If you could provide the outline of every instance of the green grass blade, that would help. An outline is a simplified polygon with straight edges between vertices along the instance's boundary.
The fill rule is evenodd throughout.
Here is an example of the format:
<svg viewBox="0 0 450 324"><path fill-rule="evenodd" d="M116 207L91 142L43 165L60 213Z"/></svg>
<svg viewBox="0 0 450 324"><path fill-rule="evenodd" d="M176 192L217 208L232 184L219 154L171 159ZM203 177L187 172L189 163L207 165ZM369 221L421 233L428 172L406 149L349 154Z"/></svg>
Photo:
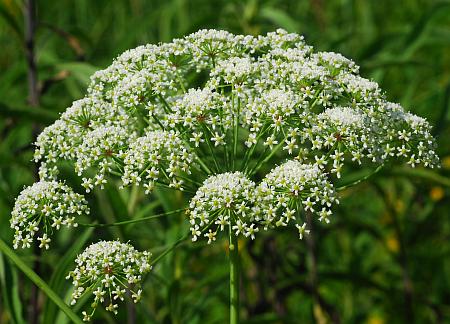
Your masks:
<svg viewBox="0 0 450 324"><path fill-rule="evenodd" d="M22 311L22 305L20 300L19 291L19 287L18 283L17 272L15 268L11 266L8 260L4 260L3 256L0 255L0 290L2 293L4 304L4 309L9 311L10 319L12 323L19 324L25 324Z"/></svg>
<svg viewBox="0 0 450 324"><path fill-rule="evenodd" d="M1 238L0 240L0 251L12 262L42 291L69 317L74 323L80 324L84 323L81 320L72 310L44 281L41 277L40 277L29 267L21 259Z"/></svg>
<svg viewBox="0 0 450 324"><path fill-rule="evenodd" d="M84 231L76 241L68 250L66 254L61 258L60 262L56 265L55 270L49 282L49 286L56 292L61 294L64 293L64 287L67 282L65 278L71 267L77 255L83 248L88 240L91 236L94 229L93 228L89 228ZM55 321L57 314L57 308L55 304L50 303L48 299L44 305L43 320L43 324L47 323L51 324L55 323Z"/></svg>
<svg viewBox="0 0 450 324"><path fill-rule="evenodd" d="M398 167L390 169L390 173L394 175L405 176L411 178L420 178L433 183L448 187L450 187L450 178L445 177L434 171L427 169L417 168L413 169L408 167Z"/></svg>
<svg viewBox="0 0 450 324"><path fill-rule="evenodd" d="M270 21L276 25L281 27L285 29L290 32L294 32L299 30L299 27L296 21L285 12L281 10L271 7L263 7L260 13L261 17L266 19Z"/></svg>
<svg viewBox="0 0 450 324"><path fill-rule="evenodd" d="M75 80L77 80L80 84L84 86L89 84L91 75L99 69L97 67L85 62L66 62L64 63L59 63L56 67L61 71L65 70L69 72L71 76L73 76Z"/></svg>
<svg viewBox="0 0 450 324"><path fill-rule="evenodd" d="M22 28L19 24L16 18L6 7L5 3L0 2L0 15L3 19L10 27L18 37L21 41L23 38L22 34L23 36Z"/></svg>
<svg viewBox="0 0 450 324"><path fill-rule="evenodd" d="M23 120L27 120L36 121L44 123L50 123L58 118L58 114L52 111L44 109L39 107L35 107L31 108L27 106L15 106L13 107L2 102L0 102L0 117L15 117L22 121Z"/></svg>

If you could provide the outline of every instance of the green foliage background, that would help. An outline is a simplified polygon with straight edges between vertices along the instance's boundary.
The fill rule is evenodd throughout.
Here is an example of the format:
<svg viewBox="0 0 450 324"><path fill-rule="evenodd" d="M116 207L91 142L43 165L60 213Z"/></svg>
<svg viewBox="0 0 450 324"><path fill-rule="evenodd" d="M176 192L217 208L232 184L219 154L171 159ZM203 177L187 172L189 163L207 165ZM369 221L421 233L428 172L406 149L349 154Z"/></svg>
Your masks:
<svg viewBox="0 0 450 324"><path fill-rule="evenodd" d="M36 169L31 161L34 132L53 122L73 101L84 95L89 76L96 70L108 66L113 58L125 50L141 44L168 41L203 28L220 28L236 33L257 34L281 28L305 35L306 41L317 49L340 52L361 66L361 74L380 83L390 100L400 102L406 109L430 119L437 137L442 166L439 170L410 170L401 166L388 168L369 181L343 192L341 202L330 225L315 226L313 239L309 244L298 240L294 229L261 234L254 242L240 241L243 267L242 290L242 316L246 323L450 323L450 1L416 0L302 0L269 1L205 0L176 0L156 1L134 0L58 1L42 0L37 3L38 20L36 46L40 99L39 107L30 107L27 102L27 66L25 57L23 3L19 0L0 0L0 237L11 243L12 232L9 228L9 217L15 198L24 186L34 182ZM228 290L227 245L224 239L209 247L202 243L184 244L158 264L146 282L143 302L134 309L124 307L116 319L101 311L94 321L101 323L225 323L228 316ZM52 249L36 256L30 251L18 252L31 265L38 258L40 262L39 272L57 293L68 300L69 284L64 278L76 255L91 241L118 238L131 241L140 249L148 249L157 254L184 234L189 226L181 216L172 217L124 227L95 230L78 229L60 233ZM182 207L185 203L181 196L160 190L148 197L138 188L120 191L113 185L88 196L92 209L92 217L103 223L137 218ZM0 254L0 323L28 323L31 283ZM41 323L67 323L66 317L40 294L39 302ZM78 179L67 171L66 181L81 192Z"/></svg>

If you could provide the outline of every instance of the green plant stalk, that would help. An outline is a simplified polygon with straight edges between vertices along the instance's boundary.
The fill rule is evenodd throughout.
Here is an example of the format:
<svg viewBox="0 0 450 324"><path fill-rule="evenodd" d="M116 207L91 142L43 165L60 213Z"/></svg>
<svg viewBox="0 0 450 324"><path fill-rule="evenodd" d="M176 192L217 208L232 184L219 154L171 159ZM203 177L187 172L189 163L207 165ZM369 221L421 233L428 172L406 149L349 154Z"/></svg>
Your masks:
<svg viewBox="0 0 450 324"><path fill-rule="evenodd" d="M40 289L67 315L69 319L75 323L79 324L83 324L82 320L78 317L66 303L44 282L42 278L37 275L31 268L27 266L13 250L0 238L0 251L12 261L33 283Z"/></svg>
<svg viewBox="0 0 450 324"><path fill-rule="evenodd" d="M208 134L207 136L207 132L208 133L211 135L212 135L212 133L207 125L203 123L201 123L201 126L206 136L205 135L206 143L207 145L216 167L216 171L220 173L220 169L219 164L215 155L214 152L213 144L212 144Z"/></svg>
<svg viewBox="0 0 450 324"><path fill-rule="evenodd" d="M280 143L276 145L274 149L263 159L260 158L254 168L249 171L248 173L249 175L253 175L259 171L260 167L268 161L274 155L275 155L285 142L286 138L286 136Z"/></svg>
<svg viewBox="0 0 450 324"><path fill-rule="evenodd" d="M384 164L380 164L375 170L369 174L357 180L347 184L341 186L336 188L336 191L341 191L353 186L354 186L368 179L379 172L384 166Z"/></svg>
<svg viewBox="0 0 450 324"><path fill-rule="evenodd" d="M197 161L204 170L208 176L209 175L213 173L212 172L207 166L201 158L196 152L195 154L197 158Z"/></svg>
<svg viewBox="0 0 450 324"><path fill-rule="evenodd" d="M239 128L239 124L240 104L240 100L238 96L237 101L237 112L235 118L234 132L233 137L234 137L233 144L233 156L232 165L233 171L235 167L235 163L237 152L238 136Z"/></svg>
<svg viewBox="0 0 450 324"><path fill-rule="evenodd" d="M137 223L145 221L175 214L183 212L186 209L182 208L176 210L164 213L153 215L131 220L112 223L105 224L89 223L78 223L78 225L86 227L107 227L125 225Z"/></svg>
<svg viewBox="0 0 450 324"><path fill-rule="evenodd" d="M256 140L256 143L252 145L251 149L247 150L245 150L243 161L241 165L241 170L245 171L243 172L245 173L248 167L248 163L250 160L260 140L265 133L270 130L270 127L267 126L267 123L263 125L263 126L258 133Z"/></svg>
<svg viewBox="0 0 450 324"><path fill-rule="evenodd" d="M230 225L229 251L230 281L230 324L239 324L239 291L240 275L239 262L238 241L237 236L233 232Z"/></svg>
<svg viewBox="0 0 450 324"><path fill-rule="evenodd" d="M154 265L165 256L173 250L178 246L189 238L190 234L189 232L175 242L165 250L157 257L151 262L152 267ZM203 234L213 225L215 221L218 217L220 213L218 212L210 222L201 230L201 234Z"/></svg>

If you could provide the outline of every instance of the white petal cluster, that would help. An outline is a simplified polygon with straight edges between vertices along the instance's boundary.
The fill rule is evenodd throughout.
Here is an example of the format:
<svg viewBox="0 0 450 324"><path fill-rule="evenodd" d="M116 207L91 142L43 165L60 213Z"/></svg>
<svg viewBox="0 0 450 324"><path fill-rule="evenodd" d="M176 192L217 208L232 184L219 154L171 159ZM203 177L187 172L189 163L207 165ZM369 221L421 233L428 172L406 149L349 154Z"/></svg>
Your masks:
<svg viewBox="0 0 450 324"><path fill-rule="evenodd" d="M268 49L277 48L284 48L299 47L303 48L305 45L304 41L304 37L295 33L290 33L280 28L274 32L270 32L265 36L258 36L258 39L256 48L259 49L270 48Z"/></svg>
<svg viewBox="0 0 450 324"><path fill-rule="evenodd" d="M352 160L360 164L362 158L368 156L376 142L377 133L370 122L370 120L362 111L348 107L338 107L328 108L323 112L319 114L306 134L306 137L311 143L312 150L319 151L316 155L316 163L323 168L331 159L332 163L332 167L331 171L336 173L339 178L343 167L346 154L349 154ZM327 155L325 157L320 154L320 150L325 151Z"/></svg>
<svg viewBox="0 0 450 324"><path fill-rule="evenodd" d="M114 104L124 107L128 109L137 108L150 97L156 94L165 95L176 90L176 76L173 72L169 62L166 60L157 60L151 68L139 70L135 73L126 74L118 84L112 98Z"/></svg>
<svg viewBox="0 0 450 324"><path fill-rule="evenodd" d="M348 127L352 126L359 127L363 126L364 121L364 117L362 113L358 111L348 107L336 107L332 108L328 108L322 113L318 115L318 120L327 120L331 123L337 126L342 127Z"/></svg>
<svg viewBox="0 0 450 324"><path fill-rule="evenodd" d="M38 247L48 249L52 233L64 226L69 227L77 227L76 216L89 214L89 209L86 201L82 195L76 193L69 187L61 182L51 181L40 181L24 189L17 198L15 204L10 222L11 228L15 230L13 245L15 249L20 248L29 248L33 242L35 235L40 243Z"/></svg>
<svg viewBox="0 0 450 324"><path fill-rule="evenodd" d="M93 130L104 127L112 127L123 128L128 132L133 128L136 121L134 117L130 116L121 108L96 98L87 97L83 99L75 101L61 116L55 123L49 126L39 135L35 144L36 148L34 158L36 162L41 162L40 172L41 178L54 178L58 172L56 166L57 161L65 160L74 162L77 160L84 138L88 137Z"/></svg>
<svg viewBox="0 0 450 324"><path fill-rule="evenodd" d="M298 128L308 120L307 108L303 106L304 102L303 97L298 95L292 91L287 89L272 89L263 91L259 96L249 98L247 103L242 112L243 116L242 121L243 126L249 128L249 133L247 141L245 143L248 148L258 143L258 140L264 140L263 145L267 146L271 149L276 145L280 143L286 142L289 154L292 154L293 149L298 147L297 142Z"/></svg>
<svg viewBox="0 0 450 324"><path fill-rule="evenodd" d="M92 75L86 98L76 101L56 122L45 129L36 141L35 161L40 163L41 179L57 180L59 161L67 161L73 165L88 193L96 186L102 188L111 176L121 177L123 185L140 184L149 193L158 185L196 193L188 206L193 241L204 236L211 244L219 231L253 238L260 227L269 228L296 223L300 239L309 231L301 220L305 212L317 214L320 220L327 221L331 213L330 206L337 202L331 180L345 174L345 164L367 164L374 168L394 160L429 167L439 165L431 130L427 121L404 110L400 105L388 102L378 83L359 76L359 68L353 61L333 52L314 52L313 48L305 43L303 36L280 29L262 36L244 36L218 30L203 30L165 44L139 46L120 55L105 69ZM96 286L96 303L109 299L108 310L115 311L114 297L120 298L123 288L113 279L128 272L109 273L112 268L108 264L119 264L136 276L136 259L131 249L129 260L116 263L116 255L123 256L128 250L117 242L103 242L89 250L79 264L74 300L82 294L87 284ZM58 198L50 201L58 205L45 218L49 203L29 197L29 203L19 203L12 222L16 232L15 246L28 246L41 221L44 225L41 246L47 247L49 240L48 230L62 222L69 203ZM71 196L75 208L69 220L85 205L79 196ZM285 164L273 168L274 162L287 160ZM55 196L60 197L67 189L61 189ZM251 180L263 178L258 184Z"/></svg>
<svg viewBox="0 0 450 324"><path fill-rule="evenodd" d="M83 185L88 192L95 186L103 187L107 180L106 178L107 174L119 168L129 146L129 142L136 138L136 134L128 131L124 128L116 126L105 126L97 128L86 134L81 143L77 149L77 159L75 165L75 170L80 177L90 169L94 169L95 175L90 177L87 174L83 181Z"/></svg>
<svg viewBox="0 0 450 324"><path fill-rule="evenodd" d="M92 293L94 298L91 305L92 309L89 313L85 311L83 313L85 321L89 321L99 305L104 305L106 310L117 314L118 303L124 300L126 294L130 292L133 300L136 304L140 300L142 291L141 287L143 276L152 269L150 262L151 253L145 251L141 252L137 251L134 247L127 243L122 243L118 241L101 241L91 245L81 254L75 259L76 268L68 274L67 279L71 279L74 286L71 304L73 305L86 293Z"/></svg>
<svg viewBox="0 0 450 324"><path fill-rule="evenodd" d="M286 226L293 221L299 230L300 239L305 232L305 226L302 222L300 215L301 213L308 212L319 215L319 220L328 222L328 218L331 214L330 208L334 203L338 203L333 186L328 180L326 176L317 165L305 164L295 160L290 160L276 167L268 173L257 188L257 196L258 206L263 212L265 227L280 226Z"/></svg>
<svg viewBox="0 0 450 324"><path fill-rule="evenodd" d="M110 102L123 105L128 108L138 108L152 96L157 95L166 95L173 92L176 86L178 76L186 71L186 66L178 66L180 62L172 61L173 56L182 57L188 53L188 47L186 47L184 41L174 41L173 43L157 45L150 44L138 47L132 50L128 50L121 55L107 69L96 72L91 78L91 84L88 90L89 95Z"/></svg>
<svg viewBox="0 0 450 324"><path fill-rule="evenodd" d="M192 59L197 71L200 71L204 69L214 67L217 61L222 61L230 57L240 56L254 48L255 44L255 38L251 36L235 35L223 30L208 30L204 29L187 36L185 45L189 49Z"/></svg>
<svg viewBox="0 0 450 324"><path fill-rule="evenodd" d="M173 132L200 163L201 167L194 167L202 180L209 174L236 171L236 159L243 158L245 167L241 170L252 176L278 149L285 157L292 156L308 163L317 163L321 168L340 177L346 162L360 164L365 162L380 165L395 157L414 166L420 164L432 167L438 163L430 127L425 121L406 112L399 105L388 103L377 83L359 76L359 67L352 61L337 53L329 52L314 52L312 47L306 44L302 36L279 29L264 36L244 36L218 30L203 30L165 44L141 46L123 53L108 68L93 74L87 97L74 103L54 124L45 129L38 139L35 160L41 162L41 177L53 179L57 176L57 162L61 160L73 161L77 174L82 174L84 187L89 191L95 186L102 187L111 174L122 177L125 183L139 182L142 176L134 165L125 175L124 156L134 156L129 145L148 131ZM176 172L170 182L174 187L182 189L182 174ZM171 160L183 162L186 152L178 149ZM150 187L152 182L141 182ZM255 156L262 156L259 163Z"/></svg>
<svg viewBox="0 0 450 324"><path fill-rule="evenodd" d="M161 182L178 189L182 189L183 180L178 177L182 174L189 174L190 165L193 161L193 156L186 148L178 133L173 131L167 131L155 130L147 132L145 136L137 138L130 146L124 156L124 170L122 180L124 185L135 184L143 184L147 194L152 191L156 182Z"/></svg>
<svg viewBox="0 0 450 324"><path fill-rule="evenodd" d="M239 89L240 86L248 80L252 78L252 74L254 73L255 69L254 60L250 57L232 57L228 59L219 62L215 68L211 72L211 76L212 78L216 77L221 80L228 84L237 85ZM220 81L215 81L219 83Z"/></svg>
<svg viewBox="0 0 450 324"><path fill-rule="evenodd" d="M320 52L314 55L318 60L320 64L332 69L331 70L333 74L338 74L341 70L345 70L355 74L359 72L359 67L355 63L355 62L349 59L338 53L330 52Z"/></svg>
<svg viewBox="0 0 450 324"><path fill-rule="evenodd" d="M231 116L230 107L226 97L224 97L210 88L202 89L189 89L188 92L174 102L173 107L173 112L168 114L164 122L165 126L174 128L178 125L181 127L200 132L202 131L206 133L216 131L222 131L229 129L231 125Z"/></svg>
<svg viewBox="0 0 450 324"><path fill-rule="evenodd" d="M207 178L191 200L190 205L189 215L191 226L192 240L196 241L201 234L208 238L208 243L213 242L218 231L228 230L232 232L236 235L242 235L253 238L255 233L259 230L255 221L258 220L253 209L255 202L255 183L240 172L229 172L216 175ZM204 233L205 229L209 229L209 233Z"/></svg>
<svg viewBox="0 0 450 324"><path fill-rule="evenodd" d="M439 159L435 151L436 144L431 132L431 126L425 119L409 112L405 112L401 106L397 104L386 102L380 110L386 122L383 126L380 126L386 134L383 144L382 157L385 158L395 157L407 160L408 164L413 167L420 164L432 168L439 163Z"/></svg>

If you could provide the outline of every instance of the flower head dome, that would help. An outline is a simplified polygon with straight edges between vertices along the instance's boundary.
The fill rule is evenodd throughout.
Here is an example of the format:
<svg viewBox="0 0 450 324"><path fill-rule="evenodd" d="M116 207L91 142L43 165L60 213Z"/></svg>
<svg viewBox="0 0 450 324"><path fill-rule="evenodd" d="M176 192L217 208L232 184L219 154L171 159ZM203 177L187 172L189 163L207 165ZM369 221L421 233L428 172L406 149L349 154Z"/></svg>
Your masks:
<svg viewBox="0 0 450 324"><path fill-rule="evenodd" d="M61 182L51 181L40 181L24 189L16 200L12 215L10 222L12 227L15 231L14 240L14 248L23 247L21 248L30 247L35 235L38 235L37 239L40 243L39 247L48 249L51 241L51 236L54 230L59 230L62 226L71 227L77 227L76 217L83 214L89 214L89 209L86 201L82 195L76 193L69 187Z"/></svg>
<svg viewBox="0 0 450 324"><path fill-rule="evenodd" d="M149 146L148 133L169 134L179 149L168 152L172 165L163 170L173 170L163 184L179 189L197 189L185 183L186 162L197 184L213 174L241 171L251 177L262 169L269 170L274 162L289 158L295 158L306 163L317 163L320 167L338 177L343 173L345 163L372 163L378 166L396 157L413 165L435 166L438 161L429 125L424 121L405 111L401 106L387 102L384 94L376 82L364 78L359 75L359 68L353 61L333 52L315 52L300 35L280 29L263 36L234 35L225 31L203 30L165 44L140 46L127 51L114 60L109 67L93 74L86 98L76 102L52 125L41 134L37 141L36 160L41 162L41 176L53 179L57 173L57 161L70 160L83 178L83 184L89 192L95 186L102 187L109 177L118 176L128 183L142 184L151 189L155 175L142 182L143 172L154 154L140 153L138 146Z"/></svg>
<svg viewBox="0 0 450 324"><path fill-rule="evenodd" d="M317 165L305 164L295 160L290 160L285 163L278 166L269 172L258 187L257 201L259 201L263 212L264 222L266 226L286 226L293 221L299 230L301 239L305 230L305 224L302 218L305 212L315 213L319 215L319 219L328 222L328 217L331 213L330 208L333 203L338 203L332 184L327 180L326 176Z"/></svg>
<svg viewBox="0 0 450 324"><path fill-rule="evenodd" d="M209 177L197 191L190 203L189 215L191 224L192 240L196 241L201 234L209 238L209 243L215 240L215 236L219 230L228 230L232 231L237 235L241 234L254 238L254 233L258 231L255 214L252 208L255 203L255 183L240 172L228 172ZM214 227L207 233L202 233L209 227Z"/></svg>
<svg viewBox="0 0 450 324"><path fill-rule="evenodd" d="M150 258L151 254L148 252L139 252L134 247L129 244L116 241L101 241L91 245L75 259L76 268L68 274L67 279L72 279L74 287L71 305L75 304L77 300L87 292L93 293L94 299L92 305L92 310L90 313L84 312L84 320L88 321L94 313L98 305L105 304L107 311L117 313L118 302L124 300L127 292L131 292L133 301L136 303L140 300L142 291L140 288L142 282L143 276L151 270Z"/></svg>
<svg viewBox="0 0 450 324"><path fill-rule="evenodd" d="M124 160L124 172L122 179L124 186L133 183L140 184L142 181L147 193L151 192L156 182L161 182L175 188L182 188L183 180L176 177L183 173L189 173L190 164L193 162L193 155L187 151L178 133L173 131L166 131L157 130L147 132L145 136L138 138L130 144L130 149L125 153Z"/></svg>

